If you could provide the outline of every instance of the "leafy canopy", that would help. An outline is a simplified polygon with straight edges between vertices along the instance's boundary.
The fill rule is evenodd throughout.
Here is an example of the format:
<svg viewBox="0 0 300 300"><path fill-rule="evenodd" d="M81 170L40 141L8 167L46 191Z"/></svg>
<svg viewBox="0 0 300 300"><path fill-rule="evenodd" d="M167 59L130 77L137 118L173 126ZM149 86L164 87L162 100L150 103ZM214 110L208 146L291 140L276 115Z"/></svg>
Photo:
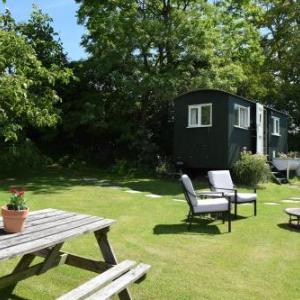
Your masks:
<svg viewBox="0 0 300 300"><path fill-rule="evenodd" d="M30 42L21 32L8 11L5 14L0 16L0 137L7 141L16 141L20 135L24 134L24 129L29 126L36 127L54 126L58 120L58 111L54 104L60 101L55 88L58 82L67 84L72 74L71 70L63 67L55 61L51 62L39 58L33 46L35 39ZM32 18L35 18L37 12L34 11ZM24 29L24 25L20 26Z"/></svg>

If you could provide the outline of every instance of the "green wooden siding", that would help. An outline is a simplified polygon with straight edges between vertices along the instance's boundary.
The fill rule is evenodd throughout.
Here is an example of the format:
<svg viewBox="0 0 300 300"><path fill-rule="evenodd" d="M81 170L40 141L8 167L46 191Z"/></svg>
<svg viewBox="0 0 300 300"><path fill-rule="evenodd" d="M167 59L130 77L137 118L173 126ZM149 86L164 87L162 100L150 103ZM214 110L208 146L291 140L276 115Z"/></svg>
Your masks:
<svg viewBox="0 0 300 300"><path fill-rule="evenodd" d="M196 91L182 96L176 99L175 104L174 143L174 148L175 160L179 160L184 162L186 167L191 168L210 168L214 166L217 168L222 168L227 160L228 153L227 144L227 108L227 96L218 92L204 91L200 93ZM206 103L212 103L212 127L188 128L188 106L195 104L203 104Z"/></svg>
<svg viewBox="0 0 300 300"><path fill-rule="evenodd" d="M253 136L255 132L256 120L256 114L255 103L239 98L230 96L228 98L228 132L227 144L228 142L228 153L227 168L232 168L235 161L239 159L242 148L246 147L247 151L252 151L254 154L256 151L256 147L255 140ZM250 108L250 129L239 128L235 126L234 106L237 104L245 107Z"/></svg>
<svg viewBox="0 0 300 300"><path fill-rule="evenodd" d="M177 97L174 101L174 160L183 162L186 168L219 169L230 169L238 158L239 159L241 150L245 147L253 153L256 153L256 103L220 90L196 90ZM288 119L286 115L266 107L267 115L266 123L267 121L268 153L271 159L273 150L280 152L287 152ZM189 105L205 104L206 103L212 103L212 127L204 127L188 128L188 109ZM250 107L250 129L245 129L234 127L234 108L236 104L246 107ZM280 136L274 136L271 134L272 122L272 116L280 117Z"/></svg>
<svg viewBox="0 0 300 300"><path fill-rule="evenodd" d="M283 153L287 153L288 151L288 130L287 132L288 124L288 117L285 115L275 111L271 110L270 109L268 120L268 125L269 131L268 129L269 148L268 153L270 158L273 158L273 152L274 150L277 156L279 152ZM272 134L273 124L273 120L272 116L276 117L280 119L280 136L276 136Z"/></svg>

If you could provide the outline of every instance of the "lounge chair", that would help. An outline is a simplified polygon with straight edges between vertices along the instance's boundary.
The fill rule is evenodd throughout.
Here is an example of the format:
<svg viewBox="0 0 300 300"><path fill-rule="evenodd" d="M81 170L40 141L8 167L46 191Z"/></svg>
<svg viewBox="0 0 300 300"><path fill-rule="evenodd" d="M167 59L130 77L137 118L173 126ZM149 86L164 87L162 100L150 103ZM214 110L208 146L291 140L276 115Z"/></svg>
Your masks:
<svg viewBox="0 0 300 300"><path fill-rule="evenodd" d="M231 205L230 201L223 197L218 198L214 198L198 199L197 195L195 191L192 183L189 177L185 174L183 174L180 179L181 184L183 189L184 195L189 206L189 212L187 218L188 226L188 230L190 230L191 226L194 216L199 215L204 215L218 213L222 214L224 223L227 216L228 221L228 232L231 232L231 215L230 213L231 209ZM206 192L206 197L208 195Z"/></svg>
<svg viewBox="0 0 300 300"><path fill-rule="evenodd" d="M231 177L229 170L223 170L221 171L209 171L208 176L210 187L213 192L220 192L224 193L224 196L230 200L234 205L234 212L235 218L237 215L237 205L244 203L254 203L254 214L256 217L257 211L256 207L256 203L257 197L256 190L254 187L254 193L242 193L238 192L233 183Z"/></svg>

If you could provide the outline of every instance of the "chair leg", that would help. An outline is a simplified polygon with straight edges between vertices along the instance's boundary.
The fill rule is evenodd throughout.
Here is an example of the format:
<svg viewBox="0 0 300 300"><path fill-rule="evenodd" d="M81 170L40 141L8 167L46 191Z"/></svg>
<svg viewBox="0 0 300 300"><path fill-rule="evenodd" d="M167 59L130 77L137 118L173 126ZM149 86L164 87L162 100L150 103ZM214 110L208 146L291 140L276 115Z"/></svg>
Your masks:
<svg viewBox="0 0 300 300"><path fill-rule="evenodd" d="M228 232L231 232L231 211L229 210L227 214L228 216Z"/></svg>
<svg viewBox="0 0 300 300"><path fill-rule="evenodd" d="M193 213L190 211L192 210L190 210L187 216L188 230L190 230L192 222L193 217Z"/></svg>
<svg viewBox="0 0 300 300"><path fill-rule="evenodd" d="M236 219L237 217L237 202L235 202L234 207L234 215Z"/></svg>
<svg viewBox="0 0 300 300"><path fill-rule="evenodd" d="M258 215L257 214L257 204L255 199L254 204L254 216Z"/></svg>
<svg viewBox="0 0 300 300"><path fill-rule="evenodd" d="M189 218L188 231L190 231L192 223L193 217L192 213Z"/></svg>

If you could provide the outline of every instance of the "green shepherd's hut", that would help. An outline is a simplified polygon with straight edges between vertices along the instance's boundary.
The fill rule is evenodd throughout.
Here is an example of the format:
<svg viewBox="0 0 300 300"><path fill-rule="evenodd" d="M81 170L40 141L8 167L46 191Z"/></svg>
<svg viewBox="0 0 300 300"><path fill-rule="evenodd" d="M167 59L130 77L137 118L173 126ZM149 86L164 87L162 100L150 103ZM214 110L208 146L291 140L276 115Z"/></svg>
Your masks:
<svg viewBox="0 0 300 300"><path fill-rule="evenodd" d="M240 157L240 152L244 150L267 155L270 161L280 153L286 153L288 149L287 141L288 131L288 116L284 113L278 111L272 108L236 95L221 90L211 89L201 89L188 92L179 96L174 99L174 158L177 165L184 168L195 169L231 169L234 163Z"/></svg>

